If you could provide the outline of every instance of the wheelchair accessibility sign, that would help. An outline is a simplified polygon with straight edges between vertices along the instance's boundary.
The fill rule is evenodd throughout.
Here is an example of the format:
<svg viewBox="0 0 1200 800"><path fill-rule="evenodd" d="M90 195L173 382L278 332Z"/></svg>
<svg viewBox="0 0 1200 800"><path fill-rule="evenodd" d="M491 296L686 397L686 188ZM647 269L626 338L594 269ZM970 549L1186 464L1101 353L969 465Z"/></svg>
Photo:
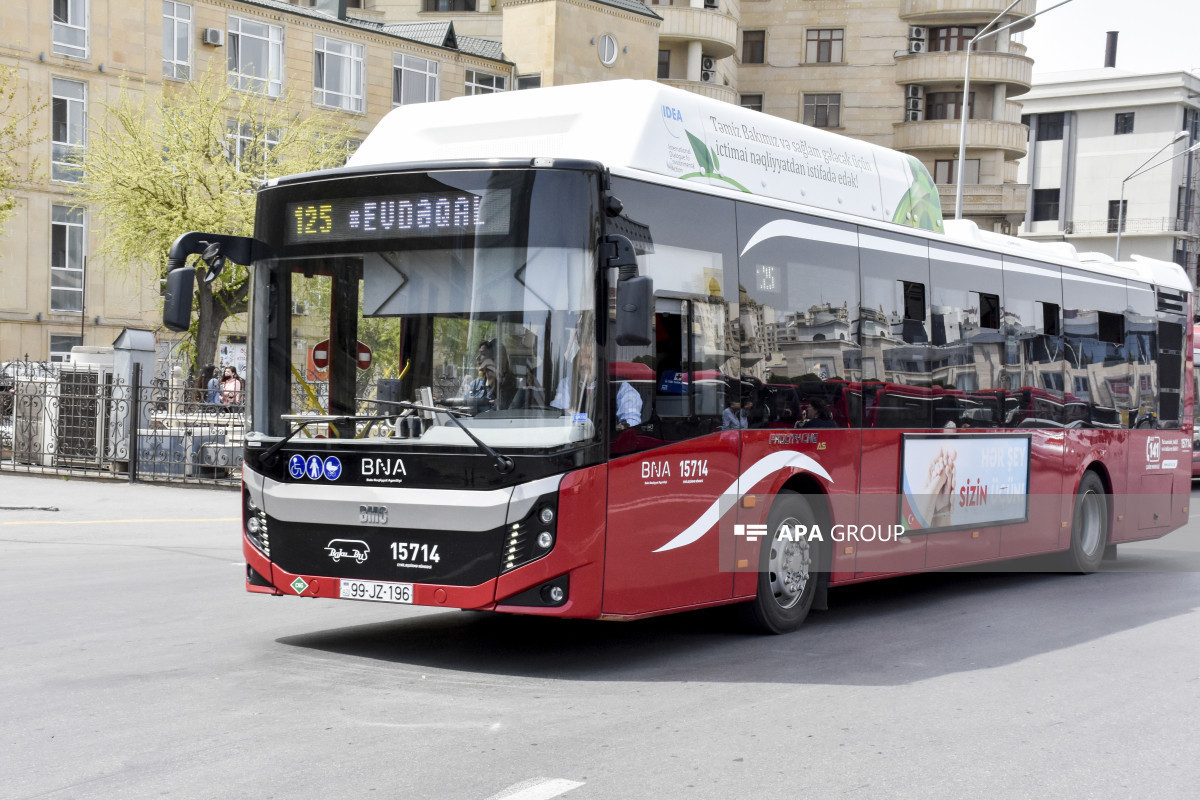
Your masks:
<svg viewBox="0 0 1200 800"><path fill-rule="evenodd" d="M306 458L300 454L293 454L288 463L288 472L292 478L298 480L306 477L312 480L319 480L323 477L331 481L336 481L342 475L342 466L339 459L335 456L323 457L312 455Z"/></svg>

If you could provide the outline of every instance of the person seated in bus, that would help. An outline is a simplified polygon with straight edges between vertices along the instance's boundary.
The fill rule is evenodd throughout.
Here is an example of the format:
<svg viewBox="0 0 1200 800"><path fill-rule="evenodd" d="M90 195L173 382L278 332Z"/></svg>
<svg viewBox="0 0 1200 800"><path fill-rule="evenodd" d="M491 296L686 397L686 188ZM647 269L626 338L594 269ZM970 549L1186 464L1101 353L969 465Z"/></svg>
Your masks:
<svg viewBox="0 0 1200 800"><path fill-rule="evenodd" d="M749 427L748 413L749 409L745 407L740 400L731 399L722 414L722 430L734 430L745 429ZM746 406L753 405L748 400Z"/></svg>
<svg viewBox="0 0 1200 800"><path fill-rule="evenodd" d="M476 413L492 410L508 408L517 394L516 381L509 366L505 349L494 338L481 342L477 352L476 363L478 375L468 386L464 396L465 403L474 408Z"/></svg>
<svg viewBox="0 0 1200 800"><path fill-rule="evenodd" d="M564 411L591 416L595 390L595 356L594 343L588 338L584 338L576 355L575 381L581 387L577 397L572 391L572 380L570 371L565 369L550 406ZM642 423L643 400L640 394L627 382L622 381L618 387L616 397L616 431L623 431Z"/></svg>
<svg viewBox="0 0 1200 800"><path fill-rule="evenodd" d="M803 412L803 420L796 425L797 428L833 428L838 427L834 420L829 404L823 399L819 397L809 397Z"/></svg>

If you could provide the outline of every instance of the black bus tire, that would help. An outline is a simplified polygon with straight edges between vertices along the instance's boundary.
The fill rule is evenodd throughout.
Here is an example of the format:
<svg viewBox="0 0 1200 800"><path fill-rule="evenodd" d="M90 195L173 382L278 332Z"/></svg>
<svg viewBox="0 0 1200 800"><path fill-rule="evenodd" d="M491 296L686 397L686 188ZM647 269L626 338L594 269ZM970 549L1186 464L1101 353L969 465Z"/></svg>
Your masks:
<svg viewBox="0 0 1200 800"><path fill-rule="evenodd" d="M1063 555L1063 564L1066 571L1082 574L1094 573L1100 566L1108 543L1110 510L1108 497L1102 481L1095 472L1089 471L1084 474L1076 494L1073 511L1070 547Z"/></svg>
<svg viewBox="0 0 1200 800"><path fill-rule="evenodd" d="M810 502L804 495L785 489L776 498L768 518L767 537L762 539L756 597L749 603L750 623L760 632L772 634L786 633L799 628L812 607L817 588L820 560L819 543L800 536L795 540L778 538L782 527L800 525L810 531L818 519Z"/></svg>

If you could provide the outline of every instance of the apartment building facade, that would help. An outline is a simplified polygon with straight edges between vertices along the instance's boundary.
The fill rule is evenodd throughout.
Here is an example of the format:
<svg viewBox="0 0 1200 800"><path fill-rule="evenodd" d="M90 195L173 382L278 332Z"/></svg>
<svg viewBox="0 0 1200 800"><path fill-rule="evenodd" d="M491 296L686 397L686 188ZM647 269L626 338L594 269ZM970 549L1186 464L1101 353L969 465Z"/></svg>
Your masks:
<svg viewBox="0 0 1200 800"><path fill-rule="evenodd" d="M1195 284L1200 243L1200 213L1196 201L1200 183L1200 153L1187 151L1200 140L1200 77L1188 72L1138 74L1107 68L1049 75L1024 97L1030 141L1028 154L1020 163L1020 179L1030 185L1030 204L1020 234L1032 239L1071 242L1078 250L1100 252L1115 257L1119 230L1122 259L1137 254L1178 263L1185 268Z"/></svg>

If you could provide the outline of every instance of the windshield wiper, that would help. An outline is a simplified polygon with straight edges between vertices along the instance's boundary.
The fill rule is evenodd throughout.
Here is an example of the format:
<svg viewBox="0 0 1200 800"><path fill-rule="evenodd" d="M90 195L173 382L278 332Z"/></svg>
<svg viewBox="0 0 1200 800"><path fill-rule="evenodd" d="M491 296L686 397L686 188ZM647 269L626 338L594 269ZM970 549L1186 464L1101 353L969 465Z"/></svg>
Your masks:
<svg viewBox="0 0 1200 800"><path fill-rule="evenodd" d="M466 434L469 439L494 460L496 470L501 474L507 474L511 472L515 465L512 459L497 452L473 434L457 417L462 416L473 416L467 413L440 407L422 405L408 402L361 398L355 398L360 402L367 402L392 406L419 411L427 411L445 415Z"/></svg>
<svg viewBox="0 0 1200 800"><path fill-rule="evenodd" d="M396 414L386 414L384 415L342 415L338 416L318 415L305 415L299 425L279 441L269 447L260 457L260 461L269 468L274 468L278 460L277 455L282 446L292 439L309 425L316 423L328 423L332 425L343 423L365 421L375 422L397 416ZM297 421L292 415L283 415L283 418L292 421Z"/></svg>

